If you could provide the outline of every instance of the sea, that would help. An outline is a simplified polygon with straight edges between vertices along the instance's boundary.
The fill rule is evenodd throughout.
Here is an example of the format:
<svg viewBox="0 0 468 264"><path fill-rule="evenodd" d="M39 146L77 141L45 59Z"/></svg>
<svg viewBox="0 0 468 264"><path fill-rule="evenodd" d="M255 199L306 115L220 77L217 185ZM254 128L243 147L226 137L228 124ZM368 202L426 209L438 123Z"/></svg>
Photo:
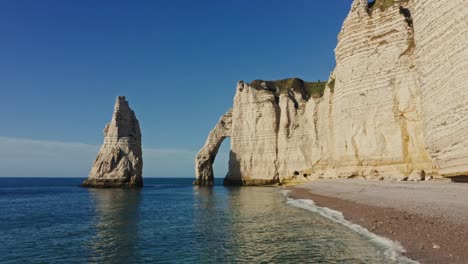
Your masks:
<svg viewBox="0 0 468 264"><path fill-rule="evenodd" d="M395 242L379 237L360 227L346 221L339 212L316 206L311 200L296 200L289 198L286 191L279 187L222 187L222 179L217 179L218 186L211 188L192 186L193 178L145 178L145 187L139 190L121 189L89 189L77 187L85 179L73 178L0 178L0 263L247 263L413 263L401 255L403 249Z"/></svg>

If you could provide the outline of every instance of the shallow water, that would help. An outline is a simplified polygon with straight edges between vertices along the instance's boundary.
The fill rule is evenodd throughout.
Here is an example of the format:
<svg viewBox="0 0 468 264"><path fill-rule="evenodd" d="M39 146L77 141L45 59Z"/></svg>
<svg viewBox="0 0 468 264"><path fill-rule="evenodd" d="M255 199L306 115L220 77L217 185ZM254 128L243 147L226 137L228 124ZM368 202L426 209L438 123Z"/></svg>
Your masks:
<svg viewBox="0 0 468 264"><path fill-rule="evenodd" d="M0 263L224 263L399 263L386 256L388 246L377 242L367 234L356 232L345 226L305 207L296 207L276 188L255 187L227 188L220 186L213 188L200 188L191 186L192 179L145 179L145 188L138 190L86 189L76 187L83 179L14 179L2 178L0 182Z"/></svg>

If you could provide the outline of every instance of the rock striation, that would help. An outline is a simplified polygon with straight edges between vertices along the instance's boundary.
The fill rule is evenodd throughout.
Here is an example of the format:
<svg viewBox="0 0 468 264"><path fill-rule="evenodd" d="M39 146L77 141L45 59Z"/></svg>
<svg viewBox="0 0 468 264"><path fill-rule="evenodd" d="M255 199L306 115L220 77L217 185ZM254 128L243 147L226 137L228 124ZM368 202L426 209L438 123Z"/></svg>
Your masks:
<svg viewBox="0 0 468 264"><path fill-rule="evenodd" d="M257 80L251 83L240 81L237 85L233 108L224 115L210 133L204 147L200 151L196 159L196 171L197 179L193 184L204 185L212 185L213 173L212 164L221 143L227 137L231 137L231 149L229 161L229 170L224 182L225 185L277 185L286 179L290 181L298 177L300 171L308 171L312 166L314 155L308 150L317 143L315 128L315 123L318 116L318 105L325 87L326 82L308 83L296 78L275 81L267 81Z"/></svg>
<svg viewBox="0 0 468 264"><path fill-rule="evenodd" d="M338 36L338 44L335 50L336 66L327 83L322 86L297 79L270 81L257 80L250 83L238 82L232 108L229 112L229 129L225 130L218 124L212 132L197 158L197 184L202 183L200 176L207 175L212 178L212 169L207 174L203 171L211 166L200 166L199 160L203 156L212 162L221 142L212 133L220 133L231 138L231 149L228 174L225 179L225 185L254 185L277 184L306 181L317 178L351 178L417 180L468 175L468 138L463 133L468 127L468 49L468 11L462 7L465 0L443 1L432 0L424 1L407 0L403 1L379 0L370 3L366 0L354 0L349 13Z"/></svg>
<svg viewBox="0 0 468 264"><path fill-rule="evenodd" d="M468 126L468 11L467 1L463 0L433 1L414 1L413 13L415 46L413 53L416 59L415 65L421 89L421 100L424 113L424 134L427 147L435 166L441 175L448 176L468 175L468 137L466 133Z"/></svg>
<svg viewBox="0 0 468 264"><path fill-rule="evenodd" d="M107 124L104 130L104 142L95 160L88 179L83 182L81 186L84 187L109 188L118 188L143 187L142 170L143 164L141 142L141 134L138 120L133 112L124 96L118 96L115 104L114 111L111 122Z"/></svg>
<svg viewBox="0 0 468 264"><path fill-rule="evenodd" d="M389 177L403 179L421 171L432 174L432 164L425 147L423 130L420 87L416 70L414 51L414 34L413 23L408 23L405 13L414 6L412 1L386 6L381 5L383 1L376 1L373 7L369 6L368 2L359 0L354 2L339 34L336 50L335 87L333 95L331 121L334 125L332 131L333 139L329 144L332 149L334 173L339 177Z"/></svg>

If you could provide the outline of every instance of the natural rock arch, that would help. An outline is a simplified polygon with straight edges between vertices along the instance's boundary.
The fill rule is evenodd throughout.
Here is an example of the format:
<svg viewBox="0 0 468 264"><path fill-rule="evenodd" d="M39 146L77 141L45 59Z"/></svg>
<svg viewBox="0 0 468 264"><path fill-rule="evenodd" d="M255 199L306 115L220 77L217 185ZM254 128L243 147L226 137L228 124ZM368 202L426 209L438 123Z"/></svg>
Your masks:
<svg viewBox="0 0 468 264"><path fill-rule="evenodd" d="M232 118L232 108L227 113L222 116L214 128L210 132L204 146L197 155L195 168L196 172L196 179L194 183L196 185L214 186L214 181L213 164L219 149L224 139L231 136Z"/></svg>

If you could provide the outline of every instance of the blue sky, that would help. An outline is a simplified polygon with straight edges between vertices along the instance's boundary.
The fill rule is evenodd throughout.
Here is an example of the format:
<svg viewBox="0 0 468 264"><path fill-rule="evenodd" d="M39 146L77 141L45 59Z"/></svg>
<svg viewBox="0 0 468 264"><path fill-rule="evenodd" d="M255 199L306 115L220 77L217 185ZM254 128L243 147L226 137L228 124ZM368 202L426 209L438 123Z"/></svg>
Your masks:
<svg viewBox="0 0 468 264"><path fill-rule="evenodd" d="M102 128L110 120L116 95L125 95L136 113L142 129L145 167L144 177L193 177L193 157L203 144L209 131L225 111L231 107L237 80L274 79L297 77L307 80L325 80L335 65L334 52L338 33L351 4L351 0L314 1L310 0L243 0L233 1L203 0L197 1L181 0L128 1L92 0L17 0L0 2L0 81L2 125L0 131L0 177L21 176L86 177L91 164L102 141ZM216 162L215 175L223 178L227 165L228 144L223 144L220 159Z"/></svg>

